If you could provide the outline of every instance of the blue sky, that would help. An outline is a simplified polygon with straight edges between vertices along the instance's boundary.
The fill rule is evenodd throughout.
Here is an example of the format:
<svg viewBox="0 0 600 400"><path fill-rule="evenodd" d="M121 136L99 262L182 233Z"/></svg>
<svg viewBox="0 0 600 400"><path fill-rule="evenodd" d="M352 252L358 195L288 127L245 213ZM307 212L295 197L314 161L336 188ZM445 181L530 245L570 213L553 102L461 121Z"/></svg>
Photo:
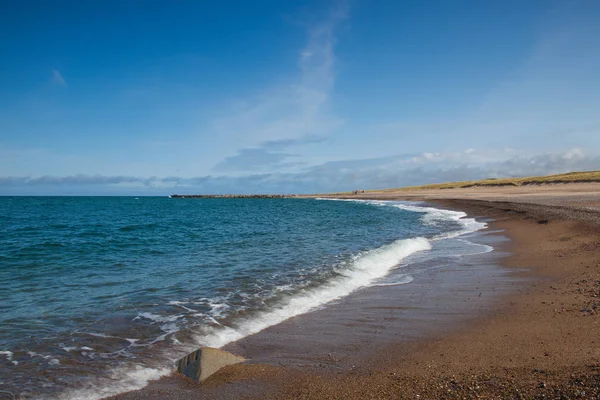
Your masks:
<svg viewBox="0 0 600 400"><path fill-rule="evenodd" d="M179 1L26 1L4 1L0 22L0 194L142 194L256 192L316 192L390 187L450 180L551 173L600 168L600 3L596 1L365 1Z"/></svg>

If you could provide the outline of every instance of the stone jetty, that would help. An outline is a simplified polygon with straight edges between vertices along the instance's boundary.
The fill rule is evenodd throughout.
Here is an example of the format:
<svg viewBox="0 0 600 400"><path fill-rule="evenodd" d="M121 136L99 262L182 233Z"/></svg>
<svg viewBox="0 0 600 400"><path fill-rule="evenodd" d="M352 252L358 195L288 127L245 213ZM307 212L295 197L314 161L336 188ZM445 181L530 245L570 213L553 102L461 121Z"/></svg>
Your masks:
<svg viewBox="0 0 600 400"><path fill-rule="evenodd" d="M269 198L273 199L284 198L291 198L298 197L295 195L271 194L225 194L221 195L209 194L174 194L168 197L173 198Z"/></svg>

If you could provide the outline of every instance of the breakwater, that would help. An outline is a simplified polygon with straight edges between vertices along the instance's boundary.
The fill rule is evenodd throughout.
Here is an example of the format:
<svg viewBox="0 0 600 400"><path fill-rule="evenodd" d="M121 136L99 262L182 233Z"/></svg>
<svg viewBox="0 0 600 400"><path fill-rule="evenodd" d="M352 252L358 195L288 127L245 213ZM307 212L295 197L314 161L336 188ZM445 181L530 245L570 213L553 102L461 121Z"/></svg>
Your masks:
<svg viewBox="0 0 600 400"><path fill-rule="evenodd" d="M291 198L298 197L295 195L271 194L223 194L219 195L213 194L187 194L183 195L175 194L168 197L173 198Z"/></svg>

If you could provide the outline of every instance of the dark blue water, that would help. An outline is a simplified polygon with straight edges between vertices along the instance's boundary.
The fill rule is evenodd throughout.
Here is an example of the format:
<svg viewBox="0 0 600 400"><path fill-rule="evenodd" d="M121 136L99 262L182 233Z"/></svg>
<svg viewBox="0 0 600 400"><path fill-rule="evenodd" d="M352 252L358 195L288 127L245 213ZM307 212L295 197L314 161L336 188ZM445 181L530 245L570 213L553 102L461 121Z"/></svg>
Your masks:
<svg viewBox="0 0 600 400"><path fill-rule="evenodd" d="M0 389L43 397L96 397L142 386L146 380L170 371L172 361L199 345L220 346L290 317L312 310L364 286L378 282L417 252L427 252L432 243L478 227L476 223L462 219L460 214L404 206L398 203L327 201L304 199L178 199L142 197L0 197Z"/></svg>

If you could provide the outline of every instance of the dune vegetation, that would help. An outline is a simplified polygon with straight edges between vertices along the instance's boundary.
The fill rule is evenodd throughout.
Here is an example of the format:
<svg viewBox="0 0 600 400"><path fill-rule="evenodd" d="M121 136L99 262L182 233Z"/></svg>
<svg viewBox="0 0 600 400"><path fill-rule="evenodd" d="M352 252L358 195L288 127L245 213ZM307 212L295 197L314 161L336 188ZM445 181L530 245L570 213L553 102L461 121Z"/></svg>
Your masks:
<svg viewBox="0 0 600 400"><path fill-rule="evenodd" d="M593 171L573 172L561 174L542 176L521 177L511 178L491 178L480 180L465 181L431 184L393 189L387 189L382 191L413 190L445 189L480 187L517 186L570 183L600 182L600 170Z"/></svg>

